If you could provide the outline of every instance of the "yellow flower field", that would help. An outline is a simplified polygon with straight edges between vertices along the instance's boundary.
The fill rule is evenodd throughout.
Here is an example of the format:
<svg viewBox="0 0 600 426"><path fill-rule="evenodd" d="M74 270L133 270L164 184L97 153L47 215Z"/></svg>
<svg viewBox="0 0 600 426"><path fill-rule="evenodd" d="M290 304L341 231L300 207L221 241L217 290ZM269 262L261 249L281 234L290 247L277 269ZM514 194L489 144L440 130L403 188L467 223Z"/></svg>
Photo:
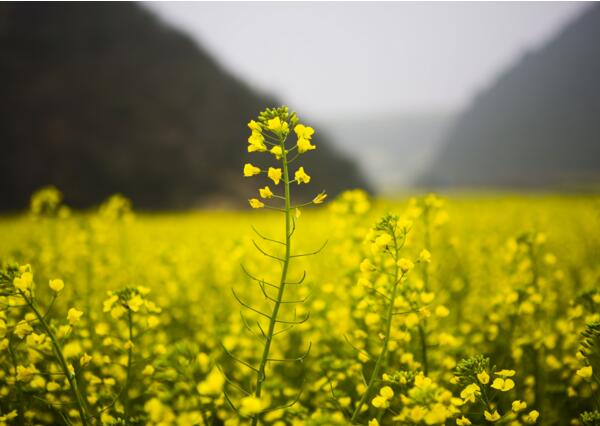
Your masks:
<svg viewBox="0 0 600 426"><path fill-rule="evenodd" d="M271 115L262 120L281 140L281 149L267 149L259 133L267 130L254 121L248 149L272 156L283 168L264 170L250 164L243 168L249 179L264 172L271 186L260 187L260 198L249 199L255 210L176 213L134 213L127 199L116 195L91 212L71 212L56 189L46 188L33 195L29 214L0 218L0 424L207 425L472 425L492 424L597 425L600 421L600 198L592 196L487 194L443 197L431 194L394 200L371 199L361 190L348 191L331 200L323 193L296 210L284 194L282 211L265 209L283 186L309 182L311 172L294 164L289 173L285 137L296 122L277 111L282 121L275 123ZM299 155L314 150L309 126L296 125Z"/></svg>

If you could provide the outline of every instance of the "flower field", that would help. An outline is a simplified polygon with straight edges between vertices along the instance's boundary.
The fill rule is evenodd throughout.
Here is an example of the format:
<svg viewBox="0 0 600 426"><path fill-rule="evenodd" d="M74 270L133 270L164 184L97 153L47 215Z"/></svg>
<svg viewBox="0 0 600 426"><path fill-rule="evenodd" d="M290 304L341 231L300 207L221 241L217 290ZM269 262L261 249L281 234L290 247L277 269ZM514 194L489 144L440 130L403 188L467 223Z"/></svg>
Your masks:
<svg viewBox="0 0 600 426"><path fill-rule="evenodd" d="M135 213L127 199L115 195L93 211L73 212L63 205L59 191L48 187L33 195L29 214L0 218L0 424L209 425L480 425L489 424L600 425L600 198L591 196L514 196L487 194L443 198L432 194L397 200L371 199L361 190L348 191L331 200L321 193L298 209L290 203L285 141L282 136L281 149L269 154L282 163L283 173L267 171L275 186L262 188L249 212ZM297 132L301 154L313 149L310 128L302 126ZM284 208L265 209L279 182L288 189L281 197ZM264 152L261 137L265 125L256 124L250 146ZM294 177L298 185L308 183L310 170L303 170ZM260 168L245 168L248 176L260 174ZM281 125L273 134L287 135ZM262 123L274 124L270 115Z"/></svg>

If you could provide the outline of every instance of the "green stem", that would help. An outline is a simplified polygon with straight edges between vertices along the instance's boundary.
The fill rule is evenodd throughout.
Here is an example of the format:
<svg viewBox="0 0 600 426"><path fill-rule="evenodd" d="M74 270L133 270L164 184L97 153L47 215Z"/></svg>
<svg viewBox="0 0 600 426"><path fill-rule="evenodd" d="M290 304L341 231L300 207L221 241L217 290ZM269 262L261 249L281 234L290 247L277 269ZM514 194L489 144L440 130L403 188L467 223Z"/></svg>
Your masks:
<svg viewBox="0 0 600 426"><path fill-rule="evenodd" d="M383 343L383 346L375 365L374 369L370 377L368 385L353 413L351 419L351 423L355 423L360 413L362 407L365 403L372 392L374 386L383 364L383 362L387 354L391 331L394 308L394 304L398 285L400 281L399 276L399 269L397 265L398 255L398 246L394 230L395 262L395 278L391 297L386 316L387 320L386 331Z"/></svg>
<svg viewBox="0 0 600 426"><path fill-rule="evenodd" d="M258 369L256 381L255 397L260 398L263 384L266 378L265 371L275 328L278 314L284 294L291 251L291 210L290 184L288 166L284 143L282 139L281 144L282 150L283 178L285 194L285 253L283 262L279 288L270 319L268 329L265 338L265 343L261 360ZM258 425L258 417L257 415L252 418L252 426Z"/></svg>
<svg viewBox="0 0 600 426"><path fill-rule="evenodd" d="M82 424L85 426L89 426L88 418L90 417L87 411L86 405L79 389L78 386L75 375L71 373L60 346L56 337L37 308L33 299L29 300L23 292L19 292L36 316L45 332L50 338L57 358L70 386L71 391L74 397L81 420Z"/></svg>
<svg viewBox="0 0 600 426"><path fill-rule="evenodd" d="M131 372L133 352L133 332L132 311L128 308L128 320L129 338L128 361L127 359L126 378L123 394L123 399L124 413L126 424L129 424L129 414L130 410L129 395L129 389L131 378Z"/></svg>

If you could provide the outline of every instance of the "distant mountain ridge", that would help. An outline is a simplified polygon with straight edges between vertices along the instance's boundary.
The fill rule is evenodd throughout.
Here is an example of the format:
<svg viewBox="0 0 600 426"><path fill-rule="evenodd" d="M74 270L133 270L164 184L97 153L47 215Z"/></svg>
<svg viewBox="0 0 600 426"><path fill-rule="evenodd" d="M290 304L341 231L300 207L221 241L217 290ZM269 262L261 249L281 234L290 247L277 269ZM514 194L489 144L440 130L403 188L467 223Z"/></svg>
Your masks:
<svg viewBox="0 0 600 426"><path fill-rule="evenodd" d="M355 158L360 159L359 163L371 183L380 191L386 193L397 193L397 191L410 189L421 172L433 160L455 116L450 112L430 111L431 112L392 113L375 116L340 117L323 121L322 127L330 133L334 142Z"/></svg>
<svg viewBox="0 0 600 426"><path fill-rule="evenodd" d="M450 130L439 153L423 173L419 183L425 186L498 187L524 186L529 187L552 186L574 186L600 183L600 5L595 4L546 46L525 56L520 62L502 74L492 86L478 95L468 109L460 115Z"/></svg>
<svg viewBox="0 0 600 426"><path fill-rule="evenodd" d="M255 92L223 70L187 36L163 24L137 3L44 3L11 2L0 4L0 80L3 86L0 107L0 210L24 209L32 191L42 185L54 184L64 191L68 203L78 207L94 205L110 194L119 192L131 198L135 206L143 208L187 208L217 200L229 204L243 201L256 191L257 182L242 178L242 164L252 158L246 152L247 122L267 106L278 105L273 99ZM314 140L319 149L306 155L302 162L315 178L306 195L326 188L332 195L343 189L368 186L353 163L335 151L317 129Z"/></svg>

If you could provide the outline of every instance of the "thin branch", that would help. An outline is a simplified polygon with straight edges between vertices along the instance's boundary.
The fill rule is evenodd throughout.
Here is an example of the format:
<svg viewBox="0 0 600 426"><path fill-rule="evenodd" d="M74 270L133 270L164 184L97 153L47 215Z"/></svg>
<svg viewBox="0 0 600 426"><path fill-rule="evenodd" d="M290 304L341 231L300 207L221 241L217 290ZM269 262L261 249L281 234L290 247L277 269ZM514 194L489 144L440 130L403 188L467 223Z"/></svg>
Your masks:
<svg viewBox="0 0 600 426"><path fill-rule="evenodd" d="M270 254L263 250L258 244L255 240L252 240L253 243L256 248L264 255L270 258L283 262L285 262L285 260L281 258Z"/></svg>
<svg viewBox="0 0 600 426"><path fill-rule="evenodd" d="M328 242L328 240L326 240L324 244L318 249L315 251L307 253L293 255L289 256L292 258L308 256L315 255L319 253L324 249Z"/></svg>
<svg viewBox="0 0 600 426"><path fill-rule="evenodd" d="M282 241L277 240L267 237L262 234L252 225L251 227L256 234L261 238L267 241L268 241L280 244L284 246L285 246L285 242L280 242Z"/></svg>

